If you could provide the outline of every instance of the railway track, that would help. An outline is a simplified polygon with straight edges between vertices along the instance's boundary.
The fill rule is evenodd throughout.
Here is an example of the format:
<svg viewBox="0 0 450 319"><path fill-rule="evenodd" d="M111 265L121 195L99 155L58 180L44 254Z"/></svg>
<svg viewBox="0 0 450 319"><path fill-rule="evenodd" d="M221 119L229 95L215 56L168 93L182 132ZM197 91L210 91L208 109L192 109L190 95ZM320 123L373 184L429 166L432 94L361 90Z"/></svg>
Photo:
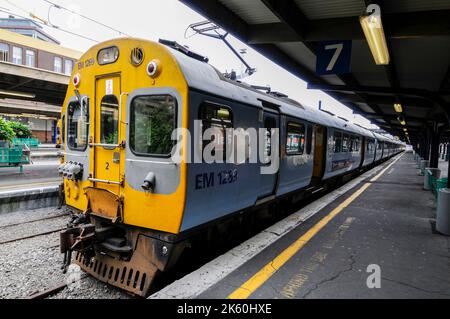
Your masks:
<svg viewBox="0 0 450 319"><path fill-rule="evenodd" d="M68 215L70 214L67 213L63 214L55 216L51 216L43 218L33 220L29 221L22 222L11 224L0 226L0 229L2 229L10 227L18 226L32 223L41 221L50 220L56 219L61 217L70 216Z"/></svg>
<svg viewBox="0 0 450 319"><path fill-rule="evenodd" d="M37 299L44 299L51 296L56 294L64 289L69 286L69 285L82 280L88 276L84 275L80 277L80 279L74 282L68 283L63 283L56 285L41 292L39 292L29 295L31 296L26 297L26 299L32 299L30 300Z"/></svg>
<svg viewBox="0 0 450 319"><path fill-rule="evenodd" d="M59 232L67 228L64 227L62 228L60 228L40 233L22 237L8 240L4 241L1 241L0 244L1 245L10 243L24 240L41 236L48 235L54 233Z"/></svg>

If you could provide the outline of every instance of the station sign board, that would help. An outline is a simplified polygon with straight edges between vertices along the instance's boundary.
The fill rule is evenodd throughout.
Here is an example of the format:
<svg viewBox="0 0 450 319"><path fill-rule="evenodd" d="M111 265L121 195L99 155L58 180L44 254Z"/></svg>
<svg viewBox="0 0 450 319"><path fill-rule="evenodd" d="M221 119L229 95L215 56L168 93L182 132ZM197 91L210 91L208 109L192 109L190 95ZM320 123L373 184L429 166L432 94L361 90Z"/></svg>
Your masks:
<svg viewBox="0 0 450 319"><path fill-rule="evenodd" d="M351 66L352 40L340 40L338 41L324 41L319 43L318 48L316 53L317 57L316 66L316 74L320 75L335 74L341 74L350 73Z"/></svg>

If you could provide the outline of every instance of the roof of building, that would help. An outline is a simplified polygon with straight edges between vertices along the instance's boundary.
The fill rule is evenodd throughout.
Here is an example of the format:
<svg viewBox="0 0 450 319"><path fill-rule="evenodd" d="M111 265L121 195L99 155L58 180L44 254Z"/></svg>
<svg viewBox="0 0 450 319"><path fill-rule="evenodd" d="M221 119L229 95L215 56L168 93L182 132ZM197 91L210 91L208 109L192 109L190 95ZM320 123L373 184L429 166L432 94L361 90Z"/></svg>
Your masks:
<svg viewBox="0 0 450 319"><path fill-rule="evenodd" d="M450 4L449 0L403 0L399 1L323 0L245 0L179 0L240 39L266 57L307 82L309 88L325 90L332 96L356 112L371 120L375 124L391 133L404 137L403 129L406 127L411 134L411 140L420 139L427 127L436 122L440 125L448 124L445 110L450 102L450 30L449 26ZM391 60L389 65L375 65L358 18L364 14L367 4L376 4L381 8L384 31ZM352 40L350 73L321 75L315 73L319 42ZM407 125L401 125L392 104L400 102L403 106L403 115Z"/></svg>
<svg viewBox="0 0 450 319"><path fill-rule="evenodd" d="M77 60L81 57L82 53L78 51L71 49L52 43L47 42L39 39L32 38L27 36L12 32L6 30L0 29L0 39L4 41L14 43L25 46L48 52Z"/></svg>
<svg viewBox="0 0 450 319"><path fill-rule="evenodd" d="M10 31L25 35L30 36L32 35L44 41L51 42L59 45L61 43L57 39L53 37L44 31L42 26L35 22L29 19L14 18L8 17L10 18L0 18L0 28L3 29L10 30Z"/></svg>

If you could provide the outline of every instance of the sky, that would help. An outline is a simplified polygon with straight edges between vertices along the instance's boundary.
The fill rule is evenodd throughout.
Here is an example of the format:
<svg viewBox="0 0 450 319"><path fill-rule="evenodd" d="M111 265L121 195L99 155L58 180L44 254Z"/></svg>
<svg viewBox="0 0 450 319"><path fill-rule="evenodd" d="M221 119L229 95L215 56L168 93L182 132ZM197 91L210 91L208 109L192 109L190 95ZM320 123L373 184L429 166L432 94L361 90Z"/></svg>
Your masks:
<svg viewBox="0 0 450 319"><path fill-rule="evenodd" d="M8 10L13 14L27 16L31 13L44 20L63 29L82 35L100 42L125 35L156 41L161 38L176 41L209 58L210 63L223 72L234 70L239 73L242 69L242 64L225 45L218 40L198 35L186 38L186 29L191 24L206 19L177 0L129 0L125 1L115 0L49 0L55 3L98 21L123 33L116 32L53 6L44 0L0 0L0 10ZM317 109L320 99L322 102L322 108L351 121L369 128L379 128L366 119L358 115L354 116L350 109L321 91L315 90L307 90L305 82L264 57L230 35L228 39L237 50L246 49L245 60L258 71L242 81L255 85L270 86L272 90L284 93L303 104ZM96 42L60 31L50 27L44 27L45 31L60 41L62 46L82 51L89 49ZM0 17L7 17L6 13L0 11Z"/></svg>

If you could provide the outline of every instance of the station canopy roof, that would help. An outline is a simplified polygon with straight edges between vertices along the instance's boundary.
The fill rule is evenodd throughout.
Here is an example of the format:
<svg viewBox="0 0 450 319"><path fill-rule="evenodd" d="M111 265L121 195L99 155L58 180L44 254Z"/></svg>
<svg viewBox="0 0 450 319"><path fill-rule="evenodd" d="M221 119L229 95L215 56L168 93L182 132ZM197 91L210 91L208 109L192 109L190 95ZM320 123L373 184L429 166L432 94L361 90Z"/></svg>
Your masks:
<svg viewBox="0 0 450 319"><path fill-rule="evenodd" d="M308 83L308 87L322 89L358 114L362 115L390 133L399 136L405 141L404 129L406 127L412 140L420 136L427 127L433 123L449 124L443 109L450 99L450 0L403 0L389 1L337 0L180 0L211 21L217 24L265 56ZM321 42L330 40L352 40L350 73L319 75L316 72L316 53ZM379 5L381 10L381 17L390 58L389 65L376 65L358 18L365 13L368 5L373 3ZM402 113L398 113L394 108L395 102L402 105ZM399 115L403 117L406 125L400 124Z"/></svg>

